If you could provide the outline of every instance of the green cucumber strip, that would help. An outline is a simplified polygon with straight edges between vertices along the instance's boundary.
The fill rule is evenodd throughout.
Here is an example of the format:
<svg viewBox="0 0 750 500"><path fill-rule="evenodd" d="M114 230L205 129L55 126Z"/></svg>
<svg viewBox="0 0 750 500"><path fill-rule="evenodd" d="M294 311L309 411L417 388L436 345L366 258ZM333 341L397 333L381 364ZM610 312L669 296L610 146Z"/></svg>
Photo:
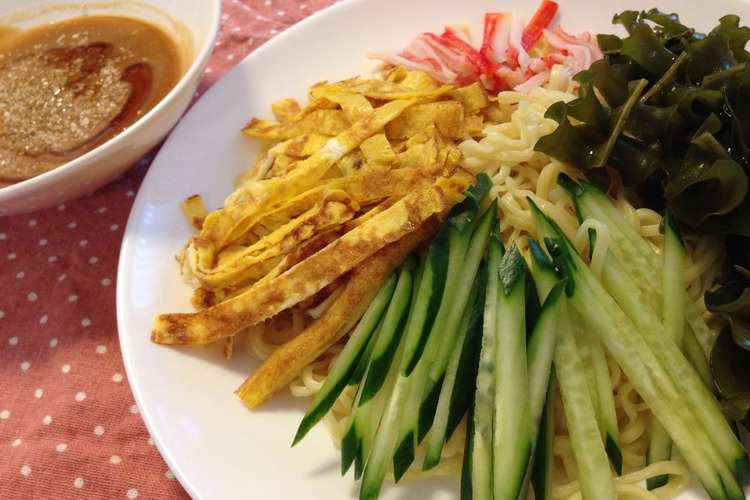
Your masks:
<svg viewBox="0 0 750 500"><path fill-rule="evenodd" d="M708 388L701 387L700 378L685 357L678 352L677 346L662 334L655 334L659 329L659 314L651 307L661 307L661 290L656 290L650 277L659 272L660 266L659 258L649 245L627 222L619 213L608 198L594 187L584 182L568 190L574 194L576 203L580 206L581 212L593 214L608 224L614 244L609 246L617 263L618 253L629 254L629 259L624 257L618 269L611 270L608 264L604 265L605 275L617 273L618 277L635 284L642 294L641 303L647 306L642 314L633 315L632 306L629 314L643 332L645 338L662 364L670 373L672 380L692 402L690 403L696 410L696 415L723 458L730 466L730 470L736 470L736 463L746 458L746 453L721 416L720 408ZM710 352L715 337L700 316L696 306L691 301L687 301L685 319L707 357ZM737 494L737 488L729 480L725 481L730 494ZM637 255L645 264L633 265L632 255ZM560 184L572 184L563 178ZM666 349L662 344L671 344ZM632 300L630 306L638 301Z"/></svg>
<svg viewBox="0 0 750 500"><path fill-rule="evenodd" d="M353 462L355 466L355 477L359 477L362 473L365 461L372 447L375 434L392 386L395 382L395 375L390 375L397 370L398 363L394 366L393 359L398 358L403 350L402 331L399 324L407 309L410 295L414 264L414 259L410 256L401 268L398 280L387 310L373 339L375 346L366 366L364 375L358 390L353 409L347 428L342 439L342 474L346 473ZM395 342L397 355L389 354L390 359L387 367L384 362L377 363L377 355L381 356L390 349L390 345ZM371 392L368 398L364 398L366 388L373 378L380 379L379 390ZM385 369L385 376L381 373Z"/></svg>
<svg viewBox="0 0 750 500"><path fill-rule="evenodd" d="M684 354L688 360L695 369L707 387L713 391L713 379L709 363L701 346L697 340L689 323L685 328L683 343Z"/></svg>
<svg viewBox="0 0 750 500"><path fill-rule="evenodd" d="M615 407L614 394L604 348L600 340L592 335L584 335L585 340L588 344L593 372L596 376L592 381L596 387L599 424L606 451L615 471L619 476L622 472L622 453L619 440L619 431Z"/></svg>
<svg viewBox="0 0 750 500"><path fill-rule="evenodd" d="M557 342L553 360L574 455L578 469L582 496L583 500L613 500L617 498L616 492L598 425L595 407L593 403L585 369L573 332L566 300L562 302L558 315ZM528 240L532 258L532 272L540 298L543 301L558 281L552 263L536 241Z"/></svg>
<svg viewBox="0 0 750 500"><path fill-rule="evenodd" d="M416 367L408 377L408 396L400 419L397 445L393 457L394 477L397 483L408 469L414 460L417 441L420 407L428 375L431 358L431 353L425 351Z"/></svg>
<svg viewBox="0 0 750 500"><path fill-rule="evenodd" d="M494 498L517 499L523 488L531 453L532 442L530 418L530 405L528 396L529 380L527 365L525 321L525 283L527 271L524 259L514 244L502 258L498 272L501 284L497 302L497 323L495 334L497 348L495 354L496 371L495 380L495 408L493 438L493 484ZM494 272L490 266L489 273Z"/></svg>
<svg viewBox="0 0 750 500"><path fill-rule="evenodd" d="M569 300L589 328L601 338L652 411L662 423L712 498L736 498L736 481L725 473L726 464L716 460L716 454L702 427L697 421L672 382L665 366L661 364L639 330L587 269L557 226L543 214L533 202L529 200L540 233L545 236L548 248L554 255L559 266L563 267L574 283ZM725 484L730 490L728 494L724 489Z"/></svg>
<svg viewBox="0 0 750 500"><path fill-rule="evenodd" d="M635 328L610 297L602 299L597 297L596 292L605 292L576 283L576 292L570 299L570 303L579 313L588 328L604 338L611 352L651 409L669 431L693 471L697 475L713 499L726 498L721 478L714 467L713 461L708 459L704 453L706 449L712 446L700 435L696 436L691 419L686 417L684 411L670 405L669 400L662 391L657 390L656 377L663 379L668 377L656 360L653 353L643 353L647 350L639 338L635 338L626 329ZM604 332L607 328L621 334L618 339L610 339ZM624 321L625 328L612 328L617 325L616 321ZM600 308L600 302L606 302L605 308Z"/></svg>
<svg viewBox="0 0 750 500"><path fill-rule="evenodd" d="M565 174L559 174L558 183L566 189L572 196L580 219L597 218L608 225L612 242L610 249L627 269L652 304L657 304L661 307L661 289L654 282L653 277L661 273L661 260L648 243L633 227L616 208L608 197L592 184L584 181L576 182ZM708 359L716 337L704 321L698 309L691 301L686 304L686 320L692 329L704 352L706 359Z"/></svg>
<svg viewBox="0 0 750 500"><path fill-rule="evenodd" d="M398 376L398 361L403 351L403 343L401 342L395 356L396 362L391 364L384 383L380 391L370 400L357 408L364 417L361 421L362 425L358 427L361 437L361 444L359 452L355 461L355 478L359 478L362 474L367 464L379 433L380 424L383 417L386 406L390 398Z"/></svg>
<svg viewBox="0 0 750 500"><path fill-rule="evenodd" d="M333 363L325 382L320 390L316 395L310 407L301 422L293 441L292 446L296 445L323 417L331 408L340 394L347 385L366 349L368 342L376 328L393 294L397 280L394 272L382 286L351 334L344 348Z"/></svg>
<svg viewBox="0 0 750 500"><path fill-rule="evenodd" d="M488 276L485 292L485 302L483 316L482 339L477 375L472 424L473 429L471 446L472 452L469 474L473 498L477 500L493 500L493 459L492 450L495 395L496 357L497 304L500 287L499 273L491 271L499 269L503 248L499 236L499 227L490 237L487 259Z"/></svg>
<svg viewBox="0 0 750 500"><path fill-rule="evenodd" d="M725 487L730 495L742 493L735 477L737 460L745 455L745 451L727 423L717 402L679 349L672 338L666 337L661 321L651 305L644 301L640 292L630 276L626 274L613 255L608 255L603 266L602 283L628 318L635 326L641 340L651 351L668 376L663 382L663 387L673 394L672 398L675 402L691 409L689 416L710 438L712 449L720 456L719 460L728 464L728 471L719 470Z"/></svg>
<svg viewBox="0 0 750 500"><path fill-rule="evenodd" d="M492 185L492 181L486 173L481 173L476 176L476 183L466 191L464 200L452 208L448 218L448 225L462 232L470 226L471 226L481 209L482 203L490 189Z"/></svg>
<svg viewBox="0 0 750 500"><path fill-rule="evenodd" d="M368 341L364 352L358 361L347 385L361 385L374 348L378 341L380 331L384 321L384 316L381 316L377 325L373 333Z"/></svg>
<svg viewBox="0 0 750 500"><path fill-rule="evenodd" d="M487 277L487 271L486 266L482 265L478 276L479 282L479 288L472 315L464 342L454 389L451 398L445 441L448 441L473 404L477 373L477 368L481 343L482 325Z"/></svg>
<svg viewBox="0 0 750 500"><path fill-rule="evenodd" d="M684 280L685 260L685 249L683 241L669 213L664 217L664 225L665 231L662 270L663 305L662 310L664 330L667 335L674 340L675 344L681 349L683 345L683 341L685 326L685 312L687 297Z"/></svg>
<svg viewBox="0 0 750 500"><path fill-rule="evenodd" d="M662 309L664 333L671 338L680 349L684 349L685 313L685 307L687 299L684 283L685 253L684 245L681 238L674 225L668 212L664 219L665 237L663 254L662 277L663 303ZM649 428L649 445L646 455L646 464L670 459L672 450L672 443L666 431L656 419L652 419ZM668 475L663 475L647 479L647 489L652 490L662 486L668 482Z"/></svg>
<svg viewBox="0 0 750 500"><path fill-rule="evenodd" d="M353 407L352 413L350 414L346 429L342 437L341 448L341 474L345 475L360 453L361 447L361 437L357 429L358 407L361 391L361 384L358 388Z"/></svg>
<svg viewBox="0 0 750 500"><path fill-rule="evenodd" d="M594 394L592 398L596 408L599 425L607 454L617 475L621 475L623 461L614 396L614 389L612 385L605 350L600 340L588 333L577 329L576 335L579 339L578 346L586 346L584 351L588 356L587 367L590 377L590 387ZM588 230L589 236L589 255L593 254L598 235L593 228ZM581 217L581 211L577 209L579 217Z"/></svg>
<svg viewBox="0 0 750 500"><path fill-rule="evenodd" d="M460 500L473 500L472 483L471 474L472 466L474 431L473 405L470 405L467 417L467 427L462 468L460 479Z"/></svg>
<svg viewBox="0 0 750 500"><path fill-rule="evenodd" d="M371 453L367 460L364 470L360 492L360 499L377 499L393 453L398 435L398 424L401 411L408 393L408 378L401 375L398 375L381 422Z"/></svg>
<svg viewBox="0 0 750 500"><path fill-rule="evenodd" d="M420 268L419 275L419 283L413 287L411 306L403 338L404 353L401 358L398 375L393 392L390 396L379 434L371 455L365 468L363 482L360 494L362 498L376 498L379 492L387 469L388 461L393 455L395 476L398 480L412 462L416 445L416 432L417 420L409 418L407 398L426 376L426 367L415 371L422 357L431 326L430 310L435 309L430 302L439 304L439 300L422 300L437 292L441 295L444 284L447 261L448 240L446 230L441 232L431 246ZM419 402L419 398L412 398ZM416 407L411 409L415 413Z"/></svg>
<svg viewBox="0 0 750 500"><path fill-rule="evenodd" d="M460 321L469 298L470 291L486 248L490 232L495 223L497 212L497 204L493 203L487 211L482 215L476 228L471 235L465 234L460 245L456 244L456 252L453 252L453 245L449 254L449 269L445 289L438 313L433 328L442 333L437 342L438 346L437 356L430 372L430 382L434 385L442 379L455 344Z"/></svg>
<svg viewBox="0 0 750 500"><path fill-rule="evenodd" d="M554 357L555 371L560 389L565 415L578 470L583 500L617 499L617 495L607 459L607 454L598 425L596 410L590 397L587 378L572 329L566 301L559 315L558 341Z"/></svg>
<svg viewBox="0 0 750 500"><path fill-rule="evenodd" d="M445 284L447 270L449 245L447 226L444 226L430 246L422 265L421 276L419 283L414 289L411 308L405 334L406 342L404 356L405 361L402 372L406 377L413 371L423 352L433 323L439 307ZM412 333L413 329L418 333Z"/></svg>
<svg viewBox="0 0 750 500"><path fill-rule="evenodd" d="M552 368L552 362L556 341L557 320L558 310L562 303L562 292L565 284L561 282L555 286L538 312L538 318L531 333L527 335L527 351L528 361L530 422L531 446L529 462L526 473L528 477L523 479L522 488L518 497L526 499L529 483L534 473L533 467L535 450L539 434L539 428L548 395ZM534 299L538 302L536 287L534 287ZM528 299L528 286L526 295ZM526 282L534 281L530 279Z"/></svg>
<svg viewBox="0 0 750 500"><path fill-rule="evenodd" d="M448 363L456 344L461 317L466 306L473 282L484 254L490 231L496 221L497 203L492 203L477 222L460 234L452 228L449 235L450 243L448 270L445 288L438 313L432 328L430 343L426 348L433 351L432 362L420 410L420 421L418 427L418 444L422 440L431 427L443 380Z"/></svg>
<svg viewBox="0 0 750 500"><path fill-rule="evenodd" d="M401 269L396 287L383 320L383 324L369 361L368 374L363 382L363 386L360 404L364 404L377 394L384 382L394 358L394 354L401 342L405 322L408 314L410 298L412 293L413 274L416 263L413 255L406 260Z"/></svg>
<svg viewBox="0 0 750 500"><path fill-rule="evenodd" d="M535 500L551 500L552 496L551 492L552 484L552 471L554 464L553 446L554 434L554 396L556 388L556 383L554 373L550 379L542 414L535 450L531 475L531 483L533 487L534 495Z"/></svg>
<svg viewBox="0 0 750 500"><path fill-rule="evenodd" d="M477 300L481 284L479 274L475 279L459 327L459 342L451 356L442 385L434 417L423 465L423 470L431 469L439 463L444 443L449 437L448 429L449 419L453 412L453 418L460 420L466 412L468 400L457 395L466 395L472 392L464 385L457 384L460 369L467 373L473 370L473 347L476 342L475 334L483 306L483 301L477 308ZM462 404L460 408L454 404L454 398Z"/></svg>
<svg viewBox="0 0 750 500"><path fill-rule="evenodd" d="M539 313L537 321L528 339L528 366L530 411L532 436L536 435L538 430L549 388L552 369L552 363L556 342L557 318L562 300L564 282L559 282L552 289L545 300Z"/></svg>

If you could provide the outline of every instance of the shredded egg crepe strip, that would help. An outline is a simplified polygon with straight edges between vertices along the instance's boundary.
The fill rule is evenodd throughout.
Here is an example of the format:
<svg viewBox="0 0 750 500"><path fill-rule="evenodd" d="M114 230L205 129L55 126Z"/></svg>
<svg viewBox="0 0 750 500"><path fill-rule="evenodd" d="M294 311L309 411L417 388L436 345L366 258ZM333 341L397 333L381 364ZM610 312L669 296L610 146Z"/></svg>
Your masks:
<svg viewBox="0 0 750 500"><path fill-rule="evenodd" d="M438 226L435 219L431 219L407 236L385 247L352 272L341 292L327 309L326 314L319 318L292 340L273 352L262 366L239 387L237 393L246 405L252 408L259 406L277 391L289 385L304 368L313 362L357 323L380 286L394 269L418 244L434 233Z"/></svg>
<svg viewBox="0 0 750 500"><path fill-rule="evenodd" d="M360 226L353 229L323 249L274 279L259 283L238 296L197 313L164 314L157 317L153 326L151 338L155 343L170 344L206 344L237 333L241 329L259 322L311 296L384 246L409 234L431 216L442 214L462 199L463 193L473 180L471 175L462 170L458 170L448 177L440 177L428 188L411 193Z"/></svg>
<svg viewBox="0 0 750 500"><path fill-rule="evenodd" d="M217 250L245 232L262 217L263 213L280 201L299 194L315 186L332 165L370 136L379 131L389 122L414 103L413 99L389 102L379 108L366 118L356 123L350 128L329 141L307 159L297 163L296 168L284 176L260 180L244 186L242 196L248 206L233 206L213 212L207 216L200 235L194 238L189 247L188 257L196 260L196 267L207 268L211 266Z"/></svg>

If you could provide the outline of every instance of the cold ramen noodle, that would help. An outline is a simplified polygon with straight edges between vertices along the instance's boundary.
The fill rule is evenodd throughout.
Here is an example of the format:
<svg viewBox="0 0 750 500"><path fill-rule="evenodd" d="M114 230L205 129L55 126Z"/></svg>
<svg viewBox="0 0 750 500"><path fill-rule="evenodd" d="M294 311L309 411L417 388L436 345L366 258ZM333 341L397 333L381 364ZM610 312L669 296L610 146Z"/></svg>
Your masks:
<svg viewBox="0 0 750 500"><path fill-rule="evenodd" d="M120 133L155 106L175 85L184 72L186 63L175 41L159 27L137 19L123 16L91 15L43 25L24 31L10 32L0 39L0 186L28 179L57 167L86 153Z"/></svg>
<svg viewBox="0 0 750 500"><path fill-rule="evenodd" d="M690 55L709 39L713 50L725 49L732 73L712 82L716 89L742 71L749 30L728 19L706 36L657 11L623 13L615 18L628 29L628 36L569 34L553 23L558 5L546 0L527 24L511 13L487 13L482 43L478 47L463 28L448 26L442 34L422 33L401 54L370 54L385 62L378 76L314 84L306 107L289 98L271 104L276 120L253 118L242 131L265 146L219 210L209 211L197 194L181 206L197 232L177 256L183 276L194 288L192 313L162 314L155 319L151 337L156 343L191 345L221 343L228 358L239 345L264 362L236 391L245 404L253 409L287 386L294 396L314 398L293 439L295 445L323 418L341 451L342 473L353 467L362 499L377 499L385 479L436 474L460 474L461 499L557 499L672 498L686 487L692 473L713 499L741 499L748 466L746 452L727 419L745 417L716 387L718 332L725 328L724 317L707 311L706 302L727 258L723 236L685 219L669 183L690 163L672 165L665 178L656 167L637 180L621 167L646 143L654 163L669 155L676 122L681 134L692 127L714 153L734 135L721 135L723 115L678 102L677 85L699 88L707 74L696 76ZM639 51L643 42L660 49Z"/></svg>

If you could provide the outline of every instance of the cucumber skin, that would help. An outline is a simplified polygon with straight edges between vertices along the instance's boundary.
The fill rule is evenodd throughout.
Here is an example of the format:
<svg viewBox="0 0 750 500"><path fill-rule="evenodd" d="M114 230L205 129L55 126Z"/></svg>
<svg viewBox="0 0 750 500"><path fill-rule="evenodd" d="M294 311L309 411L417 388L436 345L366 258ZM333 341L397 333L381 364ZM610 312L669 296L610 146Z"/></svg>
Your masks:
<svg viewBox="0 0 750 500"><path fill-rule="evenodd" d="M551 480L554 455L553 456L554 420L555 415L554 406L554 397L556 386L556 380L553 374L550 379L547 395L542 415L534 458L531 476L531 483L533 487L534 495L535 500L551 500Z"/></svg>
<svg viewBox="0 0 750 500"><path fill-rule="evenodd" d="M618 243L614 248L614 254L621 250L623 259L637 259L638 266L628 260L627 272L636 279L640 290L648 297L647 304L662 304L659 292L652 283L653 274L659 273L660 265L659 258L646 242L627 222L603 193L589 183L583 182L579 184L563 174L557 179L573 196L579 212L586 212L590 215L598 215L611 226L611 237ZM686 393L692 399L702 400L703 404L693 400L692 407L697 409L698 420L702 421L709 442L716 445L728 471L734 478L724 478L721 488L726 495L735 498L744 498L744 494L739 487L738 478L742 475L738 468L738 463L745 460L747 455L744 449L723 424L723 419L709 391L701 390L697 379L705 379L705 372L701 372L697 378L692 367L699 369L705 368L696 355L696 351L691 343L691 363L686 363L678 355L675 362L666 362L666 368L672 372L673 382L679 386L687 382L694 388ZM685 320L707 357L712 349L714 336L700 316L696 306L690 301L686 301ZM664 361L664 352L657 348L660 338L645 337L654 342L655 353L660 361Z"/></svg>
<svg viewBox="0 0 750 500"><path fill-rule="evenodd" d="M378 429L378 433L370 455L365 463L360 493L360 500L376 500L380 492L387 470L387 466L398 437L398 429L397 424L403 405L403 400L408 394L408 378L399 376L392 390Z"/></svg>
<svg viewBox="0 0 750 500"><path fill-rule="evenodd" d="M323 386L316 396L302 420L293 441L292 446L296 445L309 431L313 426L317 424L330 409L343 390L355 374L360 364L367 362L366 355L368 345L379 328L380 319L386 310L396 285L396 274L392 273L381 287L352 334L347 344L357 340L359 326L364 322L369 322L372 315L374 324L370 329L365 323L362 327L370 330L358 352L354 356L348 366L343 365L343 372L337 377L338 363L347 363L345 358L347 351L346 346L332 368Z"/></svg>
<svg viewBox="0 0 750 500"><path fill-rule="evenodd" d="M498 312L495 334L498 348L495 353L496 370L494 427L493 434L493 489L495 498L517 499L522 492L532 449L529 397L519 397L519 386L528 389L529 379L527 370L525 304L527 267L517 247L513 245L502 258L499 269L501 287L499 291L497 304Z"/></svg>
<svg viewBox="0 0 750 500"><path fill-rule="evenodd" d="M684 423L680 423L680 418L668 404L660 399L659 392L654 384L653 376L663 377L666 373L648 374L647 361L655 368L659 365L653 353L648 349L644 350L635 346L636 339L628 333L619 340L620 344L613 343L612 347L619 349L618 353L612 352L628 375L630 368L637 369L641 375L648 375L647 379L642 380L637 384L643 386L638 390L656 413L661 413L664 418L668 417L671 423L680 426L673 429L675 433L679 432L684 446L683 455L694 467L693 471L698 475L711 496L716 499L728 498L721 479L706 468L705 457L693 446L695 442ZM591 312L587 319L591 320L602 335L614 326L622 330L624 325L636 332L635 326L619 308L598 283L577 282L574 287L598 285L587 292L587 299L592 303L588 304L577 293L571 294L571 302L582 314ZM568 273L573 272L579 273L582 263L559 228L542 213L530 198L529 203L533 210L540 231L549 233L551 239L547 239L548 248L554 251L561 266L568 268ZM590 304L598 304L607 308L603 316L614 316L608 319L597 318ZM642 362L639 353L650 354ZM700 473L694 469L697 464L703 468ZM665 383L664 377L657 379ZM630 379L636 383L631 373Z"/></svg>
<svg viewBox="0 0 750 500"><path fill-rule="evenodd" d="M354 422L352 424L342 438L341 447L341 472L342 476L346 474L358 455L361 448L361 441L356 431Z"/></svg>
<svg viewBox="0 0 750 500"><path fill-rule="evenodd" d="M408 469L413 462L415 457L415 446L416 436L413 431L406 435L397 446L393 458L393 465L395 482L398 482L403 475Z"/></svg>
<svg viewBox="0 0 750 500"><path fill-rule="evenodd" d="M485 303L483 315L483 327L474 401L472 408L471 458L468 462L470 466L468 473L473 498L477 500L492 500L493 496L492 434L495 400L495 360L496 342L495 333L497 326L497 302L500 286L498 272L489 272L485 292ZM487 269L498 269L503 251L498 225L490 238L487 260Z"/></svg>
<svg viewBox="0 0 750 500"><path fill-rule="evenodd" d="M384 319L380 334L381 338L385 340L384 334L390 335L391 339L382 351L378 352L381 343L376 343L368 368L368 375L365 379L360 404L364 404L377 394L384 384L387 373L394 359L394 355L401 341L404 327L407 318L412 288L413 266L403 268Z"/></svg>
<svg viewBox="0 0 750 500"><path fill-rule="evenodd" d="M616 500L617 495L608 464L607 456L598 426L595 408L574 334L571 327L567 301L566 297L561 297L563 301L558 312L557 342L553 358L557 382L560 389L564 412L572 439L574 456L583 476L581 483L582 500ZM554 265L536 241L529 239L532 261L532 272L541 300L547 297L558 283L558 279ZM571 295L576 288L567 280L564 287Z"/></svg>
<svg viewBox="0 0 750 500"><path fill-rule="evenodd" d="M460 320L469 298L469 294L480 265L494 223L497 219L497 203L493 203L479 218L466 228L462 234L452 233L451 238L461 238L451 248L449 255L448 275L439 311L430 335L431 343L425 348L434 352L421 407L416 443L420 443L431 427L443 380L451 352L455 348Z"/></svg>
<svg viewBox="0 0 750 500"><path fill-rule="evenodd" d="M688 299L684 288L683 275L685 255L685 248L682 240L668 211L664 220L664 240L662 276L662 293L663 297L662 316L665 335L671 337L679 348L684 352L685 322L685 304ZM663 426L656 419L652 419L648 429L650 440L646 455L646 464L670 459L672 451L672 442ZM665 485L669 480L669 475L661 475L647 479L647 489L652 490Z"/></svg>
<svg viewBox="0 0 750 500"><path fill-rule="evenodd" d="M471 403L467 416L467 429L461 475L460 480L460 500L473 500L472 481L471 475L472 467L473 445L474 436L473 407Z"/></svg>
<svg viewBox="0 0 750 500"><path fill-rule="evenodd" d="M450 406L451 407L446 434L446 441L451 438L455 430L472 405L476 378L478 368L480 340L482 329L484 294L487 277L486 267L481 267L479 278L479 291L472 316L459 363L459 375L456 380L455 388L452 394ZM465 370L460 367L466 366Z"/></svg>
<svg viewBox="0 0 750 500"><path fill-rule="evenodd" d="M482 265L475 280L459 325L459 342L451 356L441 388L422 470L427 470L435 466L439 463L444 444L450 437L455 428L466 413L471 395L474 388L472 382L476 377L476 337L481 324L484 302L483 291L486 281L486 270ZM472 390L465 390L470 386Z"/></svg>
<svg viewBox="0 0 750 500"><path fill-rule="evenodd" d="M413 319L412 315L417 314L412 308L407 326L407 334L412 327L411 321L424 321L422 326L413 326L420 331L416 342L410 340L405 349L405 367L402 373L407 376L412 373L423 353L440 304L440 300L443 294L446 280L448 261L448 226L446 225L438 234L435 240L431 244L426 259L425 270L418 288L418 294L413 297L413 308L421 305L421 301L426 301L424 317ZM411 342L417 345L410 346Z"/></svg>

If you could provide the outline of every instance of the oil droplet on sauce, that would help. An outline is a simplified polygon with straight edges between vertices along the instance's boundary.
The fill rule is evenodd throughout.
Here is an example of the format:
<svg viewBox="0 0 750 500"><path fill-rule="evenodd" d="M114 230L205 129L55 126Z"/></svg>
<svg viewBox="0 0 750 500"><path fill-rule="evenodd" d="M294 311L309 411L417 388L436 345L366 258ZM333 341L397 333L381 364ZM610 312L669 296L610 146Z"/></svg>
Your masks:
<svg viewBox="0 0 750 500"><path fill-rule="evenodd" d="M84 16L23 31L1 30L0 43L0 186L24 180L43 173L86 153L120 133L155 106L175 85L184 72L186 64L174 40L159 27L137 19L121 16Z"/></svg>

